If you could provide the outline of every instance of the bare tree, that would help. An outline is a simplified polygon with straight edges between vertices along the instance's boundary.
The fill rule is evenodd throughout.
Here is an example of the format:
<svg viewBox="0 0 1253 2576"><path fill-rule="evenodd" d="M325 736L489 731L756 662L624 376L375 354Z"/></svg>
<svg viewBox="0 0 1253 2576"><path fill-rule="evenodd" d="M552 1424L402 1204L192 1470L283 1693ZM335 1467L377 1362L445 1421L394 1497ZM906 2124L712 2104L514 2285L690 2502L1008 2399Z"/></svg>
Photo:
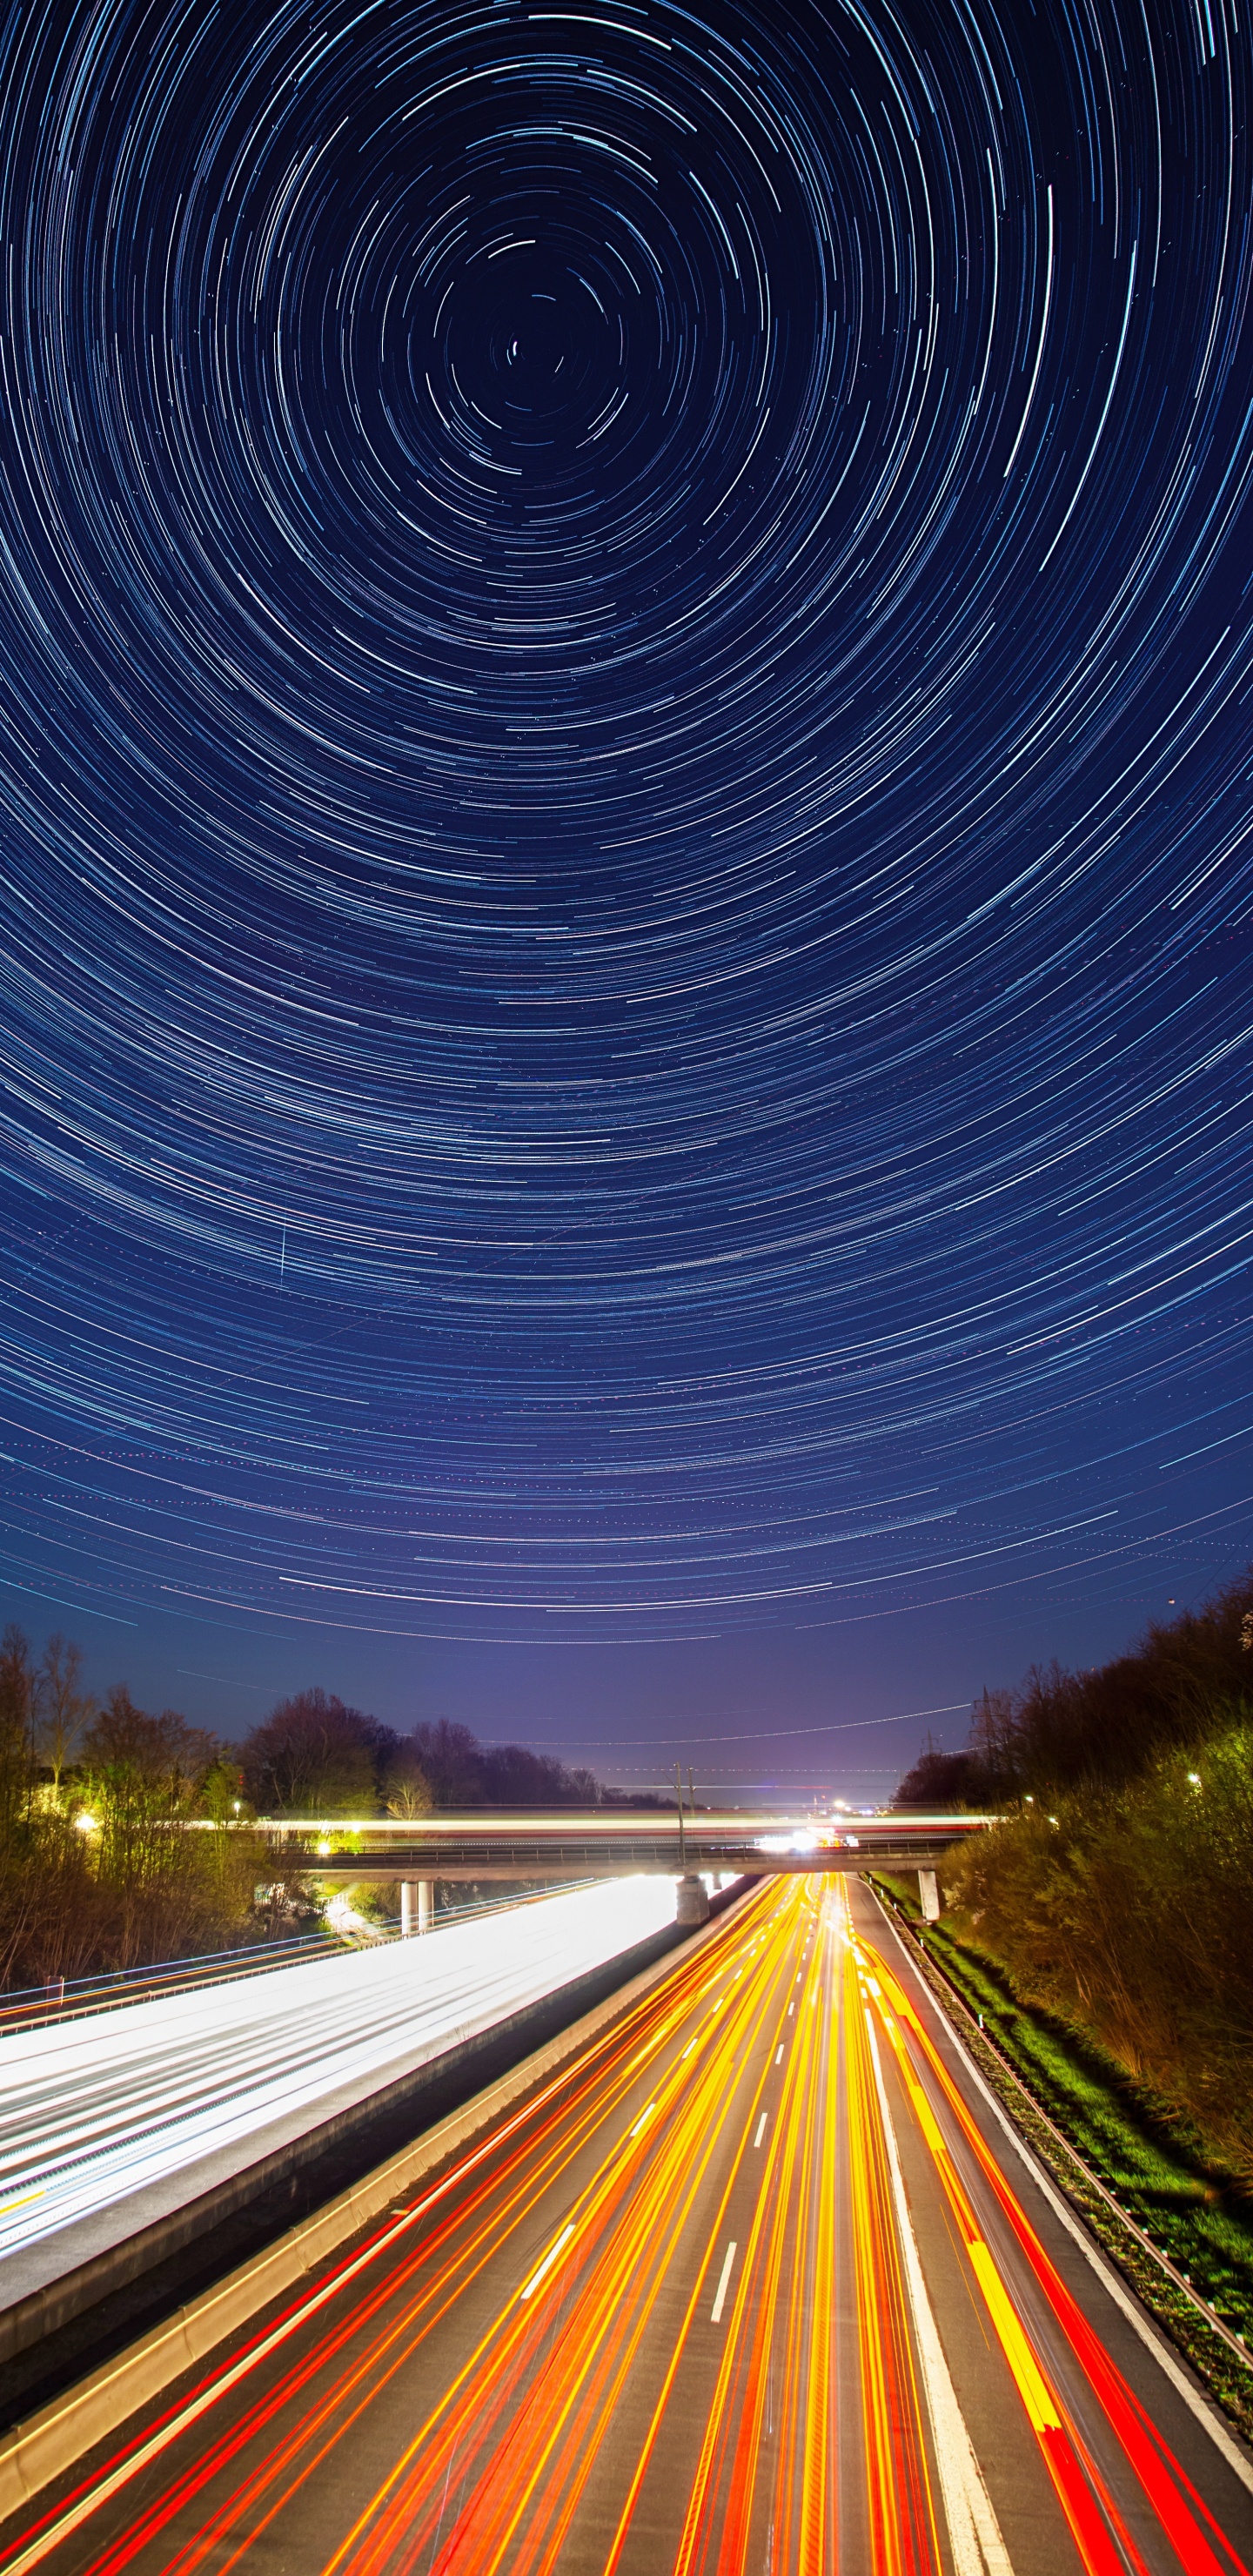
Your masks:
<svg viewBox="0 0 1253 2576"><path fill-rule="evenodd" d="M97 1704L92 1694L81 1689L82 1649L58 1632L50 1637L34 1676L35 1738L38 1754L52 1771L54 1793L59 1794L62 1775L86 1726L96 1713Z"/></svg>
<svg viewBox="0 0 1253 2576"><path fill-rule="evenodd" d="M7 1850L15 1835L29 1822L33 1747L33 1675L29 1642L17 1624L9 1623L0 1640L0 1851Z"/></svg>
<svg viewBox="0 0 1253 2576"><path fill-rule="evenodd" d="M333 1816L371 1815L378 1813L380 1779L401 1751L400 1739L387 1727L320 1688L310 1688L278 1703L267 1719L248 1733L238 1751L249 1797L260 1811Z"/></svg>
<svg viewBox="0 0 1253 2576"><path fill-rule="evenodd" d="M421 1767L411 1759L403 1759L396 1769L388 1773L386 1784L385 1807L388 1817L412 1822L427 1815L432 1811L433 1801L430 1783Z"/></svg>

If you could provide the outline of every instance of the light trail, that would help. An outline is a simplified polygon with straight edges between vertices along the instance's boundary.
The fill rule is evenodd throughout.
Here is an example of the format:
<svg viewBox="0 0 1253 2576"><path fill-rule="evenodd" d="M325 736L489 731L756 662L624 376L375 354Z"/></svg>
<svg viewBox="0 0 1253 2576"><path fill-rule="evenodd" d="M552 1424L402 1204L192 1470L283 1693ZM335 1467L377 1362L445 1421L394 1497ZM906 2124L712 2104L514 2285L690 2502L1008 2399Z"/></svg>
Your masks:
<svg viewBox="0 0 1253 2576"><path fill-rule="evenodd" d="M881 1956L871 1986L912 2106L966 2247L970 2264L1065 2511L1083 2566L1099 2576L1142 2564L1131 2530L1114 2503L1097 2458L1049 2376L1048 2366L976 2218L972 2202L918 2072L917 2058L938 2087L945 2105L1024 2256L1053 2323L1060 2329L1143 2492L1145 2502L1191 2576L1218 2576L1232 2561L1220 2538L1217 2555L1187 2476L1144 2413L1057 2271L1006 2180L934 2044L899 1981Z"/></svg>
<svg viewBox="0 0 1253 2576"><path fill-rule="evenodd" d="M0 20L0 673L0 1149L6 1228L0 1500L11 1586L112 1636L181 1632L200 1717L283 1661L282 1639L349 1636L380 1689L404 1638L527 1643L565 1707L564 1644L790 1633L1043 1582L1100 1605L1227 1573L1247 1508L1251 897L1253 53L1240 0L1004 1L554 8L460 0L223 7L210 0L27 0Z"/></svg>
<svg viewBox="0 0 1253 2576"><path fill-rule="evenodd" d="M849 2090L849 2142L854 2237L857 2273L864 2433L873 2576L939 2576L940 2560L935 2510L921 2429L922 2421L898 2239L894 2223L888 2159L861 2007L855 1955L850 1948L846 1973L846 2061Z"/></svg>
<svg viewBox="0 0 1253 2576"><path fill-rule="evenodd" d="M1161 2423L1132 2390L1008 2182L919 2000L880 1954L871 1902L858 1886L790 1880L758 1891L491 2137L214 2370L162 2424L137 2426L124 2447L0 2551L0 2576L198 2576L284 2564L335 2576L804 2576L1240 2576L1232 2523L1248 2501L1160 2376ZM1171 2448L1181 2418L1193 2431L1189 2466Z"/></svg>
<svg viewBox="0 0 1253 2576"><path fill-rule="evenodd" d="M339 1954L211 1989L119 2008L106 2017L16 2032L0 2040L0 2258L24 2251L61 2230L187 2172L203 2160L299 2114L315 2120L318 2102L439 2054L632 1946L674 1918L671 1881L638 1877L535 1901L511 1915L507 1937L494 1919L462 1924L417 1940L356 1954Z"/></svg>

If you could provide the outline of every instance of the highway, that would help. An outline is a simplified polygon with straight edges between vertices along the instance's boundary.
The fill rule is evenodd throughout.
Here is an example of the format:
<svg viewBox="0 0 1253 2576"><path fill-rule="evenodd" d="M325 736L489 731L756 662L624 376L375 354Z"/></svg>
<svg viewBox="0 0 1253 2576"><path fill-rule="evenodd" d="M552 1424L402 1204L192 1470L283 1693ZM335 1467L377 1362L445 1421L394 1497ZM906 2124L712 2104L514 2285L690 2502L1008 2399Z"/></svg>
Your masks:
<svg viewBox="0 0 1253 2576"><path fill-rule="evenodd" d="M329 2103L381 2087L401 2069L423 2064L650 1935L674 1919L673 1884L638 1877L540 1899L510 1911L508 1930L491 1917L356 1954L337 1953L188 1993L122 2005L111 2014L49 2023L0 2035L0 2308L106 2240L203 2187L226 2161L244 2162L275 2136L315 2125Z"/></svg>
<svg viewBox="0 0 1253 2576"><path fill-rule="evenodd" d="M766 1882L548 2082L311 2280L44 2499L37 2519L0 2535L0 2574L146 2576L540 2576L957 2576L1227 2576L1253 2559L1253 2472L1233 2437L1208 2431L1208 2410L1124 2294L1120 2301L1008 2138L863 1884L817 1877Z"/></svg>

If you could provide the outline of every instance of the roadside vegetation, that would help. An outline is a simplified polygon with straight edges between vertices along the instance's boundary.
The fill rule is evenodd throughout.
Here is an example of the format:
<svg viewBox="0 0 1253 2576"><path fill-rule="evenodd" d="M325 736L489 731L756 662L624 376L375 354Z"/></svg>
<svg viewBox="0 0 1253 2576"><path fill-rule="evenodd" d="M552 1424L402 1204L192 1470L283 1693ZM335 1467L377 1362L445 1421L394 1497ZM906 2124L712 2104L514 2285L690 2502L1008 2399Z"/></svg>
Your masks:
<svg viewBox="0 0 1253 2576"><path fill-rule="evenodd" d="M1034 2098L1121 2205L1233 2331L1253 2344L1253 1807L1253 1574L1196 1612L1151 1629L1132 1653L1090 1673L1033 1670L1017 1691L986 1691L974 1707L969 1745L956 1755L928 1750L901 1785L897 1803L994 1808L1001 1821L955 1853L941 1872L945 1911L924 1946ZM891 1897L917 1925L916 1893L906 1882L888 1884Z"/></svg>
<svg viewBox="0 0 1253 2576"><path fill-rule="evenodd" d="M317 1886L297 1855L266 1838L258 1817L315 1816L348 1844L351 1821L385 1816L416 1820L436 1807L586 1807L606 1796L593 1776L516 1745L481 1745L469 1729L444 1720L401 1734L317 1687L286 1698L238 1744L191 1725L178 1712L145 1713L120 1682L100 1702L84 1687L81 1650L56 1634L38 1655L21 1629L11 1625L0 1642L0 1989L9 1991L211 1953L326 1928ZM394 1888L343 1889L366 1924L396 1913Z"/></svg>
<svg viewBox="0 0 1253 2576"><path fill-rule="evenodd" d="M1208 2157L1199 2141L1181 2134L1152 2095L1143 2093L1116 2063L1038 2010L1023 2009L997 1965L943 1925L924 1925L911 1883L876 1878L872 1883L913 1935L924 1976L1013 2123L1105 2250L1247 2440L1253 2437L1253 2348L1253 2286L1253 2213L1235 2178Z"/></svg>
<svg viewBox="0 0 1253 2576"><path fill-rule="evenodd" d="M100 1706L82 1689L79 1651L55 1636L37 1662L22 1631L10 1626L0 1643L0 1985L11 1990L220 1949L263 1934L253 1922L255 1885L267 1867L262 1838L236 1828L240 1777L215 1739L169 1711L154 1717L137 1708L122 1684ZM205 1820L203 1831L180 1830L192 1817Z"/></svg>
<svg viewBox="0 0 1253 2576"><path fill-rule="evenodd" d="M954 1803L995 1805L1003 1821L956 1855L942 1873L950 1930L995 1960L1021 2003L1043 2009L1101 2049L1163 2105L1163 2117L1194 2135L1253 2194L1253 1951L1253 1578L1245 1578L1198 1612L1150 1630L1135 1652L1091 1673L1031 1672L1018 1692L985 1692L974 1710L970 1743L962 1755L926 1754L897 1791L900 1804L949 1794Z"/></svg>

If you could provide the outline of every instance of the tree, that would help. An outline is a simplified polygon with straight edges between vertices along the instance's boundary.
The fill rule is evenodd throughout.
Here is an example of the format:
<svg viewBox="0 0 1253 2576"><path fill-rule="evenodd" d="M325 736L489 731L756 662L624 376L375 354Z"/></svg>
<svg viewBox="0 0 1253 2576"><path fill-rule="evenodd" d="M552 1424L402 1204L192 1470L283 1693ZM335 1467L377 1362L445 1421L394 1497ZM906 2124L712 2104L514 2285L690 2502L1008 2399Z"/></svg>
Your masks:
<svg viewBox="0 0 1253 2576"><path fill-rule="evenodd" d="M976 1755L968 1750L947 1754L929 1742L895 1792L894 1804L937 1808L978 1806L984 1802L987 1792L986 1774Z"/></svg>
<svg viewBox="0 0 1253 2576"><path fill-rule="evenodd" d="M485 1798L493 1805L512 1807L553 1808L588 1803L584 1787L560 1760L515 1744L484 1747L481 1757ZM591 1775L583 1773L580 1780L585 1783Z"/></svg>
<svg viewBox="0 0 1253 2576"><path fill-rule="evenodd" d="M0 1851L11 1849L29 1813L33 1747L34 1680L29 1641L20 1628L10 1622L0 1640Z"/></svg>
<svg viewBox="0 0 1253 2576"><path fill-rule="evenodd" d="M260 1813L285 1813L327 1817L377 1814L386 1777L402 1748L395 1732L319 1688L311 1688L278 1703L268 1718L242 1741L240 1759L248 1794Z"/></svg>
<svg viewBox="0 0 1253 2576"><path fill-rule="evenodd" d="M1152 1623L1131 1651L1100 1667L1070 1672L1056 1662L1032 1666L1017 1688L985 1689L974 1705L966 1756L940 1757L947 1763L969 1758L975 1767L966 1790L951 1784L948 1793L996 1804L1083 1787L1116 1787L1139 1777L1165 1754L1197 1744L1211 1728L1213 1708L1223 1703L1253 1716L1253 1573L1251 1569L1195 1611L1186 1611L1169 1624ZM922 1797L915 1771L897 1796ZM941 1776L956 1784L957 1772Z"/></svg>
<svg viewBox="0 0 1253 2576"><path fill-rule="evenodd" d="M197 1794L218 1753L217 1740L168 1709L156 1718L138 1709L125 1685L114 1686L83 1740L81 1773L85 1812L95 1819L101 1874L132 1890L175 1869L182 1838L171 1831L196 1810Z"/></svg>
<svg viewBox="0 0 1253 2576"><path fill-rule="evenodd" d="M385 1808L388 1816L399 1820L416 1821L429 1814L434 1804L429 1780L419 1764L412 1758L402 1753L395 1767L389 1772L386 1783Z"/></svg>
<svg viewBox="0 0 1253 2576"><path fill-rule="evenodd" d="M59 1793L62 1775L83 1730L98 1706L93 1696L80 1688L83 1650L56 1632L49 1639L34 1675L35 1739L40 1757L52 1772L53 1794Z"/></svg>
<svg viewBox="0 0 1253 2576"><path fill-rule="evenodd" d="M435 1806L442 1809L460 1809L484 1804L483 1751L469 1728L444 1718L435 1722L418 1724L406 1741L405 1754L417 1764L428 1780Z"/></svg>
<svg viewBox="0 0 1253 2576"><path fill-rule="evenodd" d="M518 1744L482 1744L467 1726L446 1718L417 1725L405 1743L401 1760L415 1763L427 1782L436 1809L458 1810L490 1806L538 1809L597 1806L605 1794L591 1771L570 1769L559 1760Z"/></svg>

